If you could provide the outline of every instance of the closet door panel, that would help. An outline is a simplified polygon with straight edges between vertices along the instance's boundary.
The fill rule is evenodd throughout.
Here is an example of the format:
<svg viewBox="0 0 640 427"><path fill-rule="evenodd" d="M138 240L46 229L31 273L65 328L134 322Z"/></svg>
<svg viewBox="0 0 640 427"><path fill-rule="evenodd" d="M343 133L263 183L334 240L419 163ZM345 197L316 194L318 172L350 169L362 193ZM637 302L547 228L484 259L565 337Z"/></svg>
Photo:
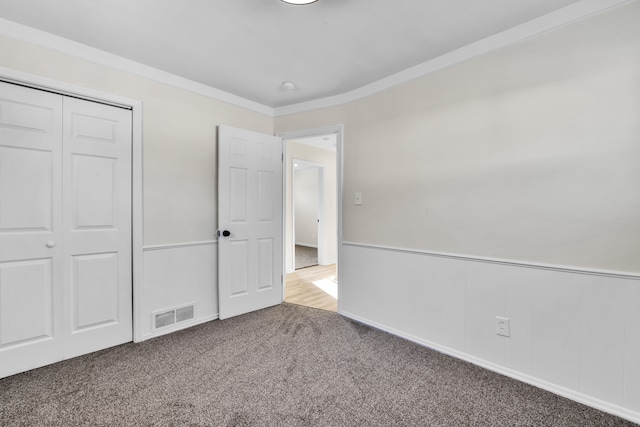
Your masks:
<svg viewBox="0 0 640 427"><path fill-rule="evenodd" d="M62 341L62 274L61 254L62 238L62 96L6 83L0 81L0 378L9 375L61 360L63 356Z"/></svg>
<svg viewBox="0 0 640 427"><path fill-rule="evenodd" d="M131 195L131 111L7 83L0 82L0 378L75 356L131 341L132 337Z"/></svg>
<svg viewBox="0 0 640 427"><path fill-rule="evenodd" d="M64 167L63 202L65 209L63 229L65 243L64 252L65 302L70 308L64 321L68 342L65 348L65 356L69 357L131 341L132 335L131 205L131 112L124 109L72 98L64 98L64 120L63 159Z"/></svg>

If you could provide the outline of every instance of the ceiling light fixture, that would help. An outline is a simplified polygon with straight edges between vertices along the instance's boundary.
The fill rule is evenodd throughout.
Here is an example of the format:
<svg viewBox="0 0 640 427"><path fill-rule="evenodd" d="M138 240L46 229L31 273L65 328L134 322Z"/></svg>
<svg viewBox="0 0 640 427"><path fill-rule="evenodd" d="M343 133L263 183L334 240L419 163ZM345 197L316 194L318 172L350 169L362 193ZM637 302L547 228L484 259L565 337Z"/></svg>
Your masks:
<svg viewBox="0 0 640 427"><path fill-rule="evenodd" d="M289 81L284 81L281 86L282 90L287 91L292 91L296 89L296 87L294 83Z"/></svg>
<svg viewBox="0 0 640 427"><path fill-rule="evenodd" d="M318 0L280 0L282 1L289 4L298 5L304 5L313 3L317 1Z"/></svg>

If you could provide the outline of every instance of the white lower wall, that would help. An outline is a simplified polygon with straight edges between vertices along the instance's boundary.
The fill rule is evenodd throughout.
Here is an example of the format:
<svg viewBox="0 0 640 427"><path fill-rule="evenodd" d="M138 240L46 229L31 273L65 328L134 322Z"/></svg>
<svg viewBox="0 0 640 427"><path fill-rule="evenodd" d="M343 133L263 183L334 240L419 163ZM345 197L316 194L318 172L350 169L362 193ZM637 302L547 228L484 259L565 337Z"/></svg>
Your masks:
<svg viewBox="0 0 640 427"><path fill-rule="evenodd" d="M143 327L144 340L218 318L217 257L217 242L202 242L185 244L145 247L143 260L144 264L143 295L144 304ZM195 302L195 319L153 330L152 325L152 317L154 312Z"/></svg>
<svg viewBox="0 0 640 427"><path fill-rule="evenodd" d="M640 423L640 279L621 275L512 264L345 243L341 255L340 307L343 315L570 398ZM495 334L495 315L510 318L511 337L502 337Z"/></svg>

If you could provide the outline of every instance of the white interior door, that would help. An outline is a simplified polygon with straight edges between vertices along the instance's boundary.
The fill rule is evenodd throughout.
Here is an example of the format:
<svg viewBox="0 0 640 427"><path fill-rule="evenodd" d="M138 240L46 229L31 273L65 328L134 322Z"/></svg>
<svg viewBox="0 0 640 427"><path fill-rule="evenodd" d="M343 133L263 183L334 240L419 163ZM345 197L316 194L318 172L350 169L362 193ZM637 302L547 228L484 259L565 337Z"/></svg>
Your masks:
<svg viewBox="0 0 640 427"><path fill-rule="evenodd" d="M59 338L62 334L62 320L58 317L63 305L61 249L62 225L61 193L62 179L62 96L0 82L0 378L9 375L63 359L63 349Z"/></svg>
<svg viewBox="0 0 640 427"><path fill-rule="evenodd" d="M283 256L283 185L282 181L283 155L282 139L276 137L220 125L218 132L218 259L219 318L222 319L282 303Z"/></svg>
<svg viewBox="0 0 640 427"><path fill-rule="evenodd" d="M9 375L106 347L130 341L132 337L131 232L131 126L130 111L0 82L0 378Z"/></svg>

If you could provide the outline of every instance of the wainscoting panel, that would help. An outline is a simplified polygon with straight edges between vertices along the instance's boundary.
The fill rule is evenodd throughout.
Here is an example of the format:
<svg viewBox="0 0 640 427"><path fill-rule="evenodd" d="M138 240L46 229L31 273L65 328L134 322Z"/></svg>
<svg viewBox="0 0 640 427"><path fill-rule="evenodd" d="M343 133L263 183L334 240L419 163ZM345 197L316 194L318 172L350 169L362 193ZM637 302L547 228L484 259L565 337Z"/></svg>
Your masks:
<svg viewBox="0 0 640 427"><path fill-rule="evenodd" d="M624 377L625 328L625 295L626 283L618 279L596 276L585 276L580 287L581 299L580 370L580 388L582 392L619 405L623 405ZM640 363L640 358L635 362Z"/></svg>
<svg viewBox="0 0 640 427"><path fill-rule="evenodd" d="M504 364L505 343L508 338L496 335L496 316L505 317L506 301L505 295L508 287L505 272L492 264L480 263L466 263L467 273L465 311L465 351L487 361L499 364Z"/></svg>
<svg viewBox="0 0 640 427"><path fill-rule="evenodd" d="M347 302L343 310L393 327L426 340L442 343L448 347L459 350L464 349L464 290L465 268L454 261L442 258L433 258L411 253L345 246L343 262L339 267L342 271L342 281L350 286L340 286L340 300Z"/></svg>
<svg viewBox="0 0 640 427"><path fill-rule="evenodd" d="M161 335L218 318L217 259L217 242L212 242L194 243L148 247L144 247L144 321L143 326L145 339ZM153 313L195 303L194 318L186 321L176 323L165 327L154 329L152 325Z"/></svg>
<svg viewBox="0 0 640 427"><path fill-rule="evenodd" d="M511 336L507 338L501 338L505 345L504 366L519 372L531 375L532 369L532 356L533 316L533 300L535 293L535 287L537 283L542 283L549 280L549 271L532 269L525 270L521 268L488 264L496 267L504 272L505 288L505 296L504 317L510 319Z"/></svg>
<svg viewBox="0 0 640 427"><path fill-rule="evenodd" d="M433 254L394 248L388 248L343 242L340 268L342 277L340 286L341 314L460 358L636 422L640 422L640 278L616 273L582 271L567 267L539 266L442 254ZM495 316L507 317L510 321L510 337L497 336Z"/></svg>
<svg viewBox="0 0 640 427"><path fill-rule="evenodd" d="M640 361L640 329L640 284L631 282L626 284L626 308L625 312L626 320L625 330L626 334L625 347L624 372L624 401L623 406L640 414ZM637 418L636 422L640 422Z"/></svg>
<svg viewBox="0 0 640 427"><path fill-rule="evenodd" d="M579 390L580 334L580 283L581 276L568 273L547 271L547 277L537 283L532 284L535 290L532 300L533 307L532 342L532 375L536 377L554 384L574 390Z"/></svg>

